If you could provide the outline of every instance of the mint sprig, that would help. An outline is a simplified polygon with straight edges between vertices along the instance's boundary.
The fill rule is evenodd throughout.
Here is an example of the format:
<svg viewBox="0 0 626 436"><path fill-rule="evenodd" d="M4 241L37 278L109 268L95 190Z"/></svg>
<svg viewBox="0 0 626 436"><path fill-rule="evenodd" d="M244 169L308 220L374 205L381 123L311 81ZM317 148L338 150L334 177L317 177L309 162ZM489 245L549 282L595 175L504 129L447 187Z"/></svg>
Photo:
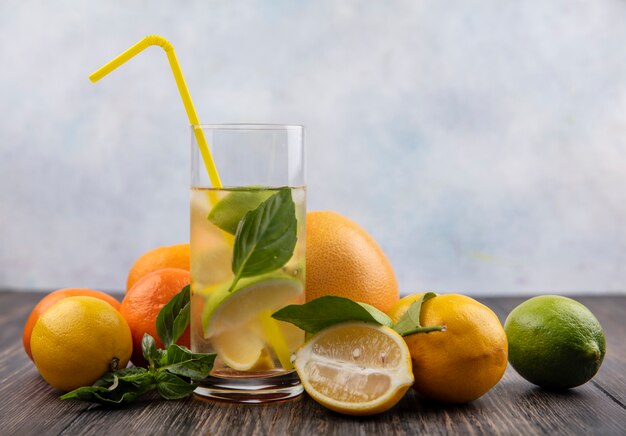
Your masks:
<svg viewBox="0 0 626 436"><path fill-rule="evenodd" d="M289 188L280 188L278 192L261 203L257 208L247 212L239 223L235 235L232 264L232 270L235 276L229 290L234 290L240 278L255 276L270 272L284 266L292 256L297 240L297 220L295 214L295 205Z"/></svg>
<svg viewBox="0 0 626 436"><path fill-rule="evenodd" d="M197 385L193 380L200 380L208 376L213 366L216 354L194 353L185 347L175 344L189 324L189 286L185 286L160 312L157 318L157 333L167 349L157 349L155 339L146 333L142 339L142 350L144 357L149 363L148 368L131 367L107 373L91 386L81 387L61 396L62 400L72 399L116 406L128 404L150 391L156 390L162 398L170 400L185 398L193 392Z"/></svg>

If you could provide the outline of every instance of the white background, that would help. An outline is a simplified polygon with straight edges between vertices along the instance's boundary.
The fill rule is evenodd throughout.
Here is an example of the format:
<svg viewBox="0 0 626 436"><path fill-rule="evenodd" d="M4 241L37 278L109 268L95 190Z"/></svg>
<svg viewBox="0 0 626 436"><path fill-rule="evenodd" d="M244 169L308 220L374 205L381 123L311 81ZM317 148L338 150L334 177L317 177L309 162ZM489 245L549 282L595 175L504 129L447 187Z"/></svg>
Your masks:
<svg viewBox="0 0 626 436"><path fill-rule="evenodd" d="M188 240L189 131L186 117L163 51L153 47L94 86L87 79L88 74L147 34L159 33L173 42L202 122L264 122L305 124L308 150L309 209L334 209L357 221L377 239L393 263L403 294L422 290L457 291L476 295L605 292L624 292L626 282L626 2L617 0L524 2L510 1L133 1L1 1L0 10L0 287L19 290L82 286L114 291L123 289L129 267L137 256L155 246Z"/></svg>

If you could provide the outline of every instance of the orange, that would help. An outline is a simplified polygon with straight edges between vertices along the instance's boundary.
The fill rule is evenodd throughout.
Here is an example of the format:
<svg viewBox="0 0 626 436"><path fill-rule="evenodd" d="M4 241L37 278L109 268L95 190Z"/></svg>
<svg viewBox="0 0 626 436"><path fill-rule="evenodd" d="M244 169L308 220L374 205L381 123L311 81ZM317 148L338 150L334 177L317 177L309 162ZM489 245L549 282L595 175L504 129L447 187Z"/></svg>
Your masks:
<svg viewBox="0 0 626 436"><path fill-rule="evenodd" d="M86 296L74 296L58 301L42 314L34 326L31 340L32 352L35 364L42 377L52 386L64 392L92 384L106 373L113 370L125 368L132 353L132 342L130 330L127 323L118 311L109 304L97 298Z"/></svg>
<svg viewBox="0 0 626 436"><path fill-rule="evenodd" d="M41 299L31 312L24 327L23 334L23 345L26 352L32 361L33 360L30 343L32 331L35 324L42 314L49 308L57 302L67 297L76 296L89 296L98 298L108 303L119 311L120 305L118 300L107 294L99 291L83 288L66 288L60 289L50 293Z"/></svg>
<svg viewBox="0 0 626 436"><path fill-rule="evenodd" d="M417 333L404 337L411 354L415 381L413 388L424 397L444 402L455 403L464 403L477 399L497 384L506 370L508 351L507 337L499 320L493 311L477 301L464 295L450 294L437 296L422 304L420 319L421 326L444 326L446 330L427 333ZM417 294L402 298L388 314L395 324L414 302L423 294Z"/></svg>
<svg viewBox="0 0 626 436"><path fill-rule="evenodd" d="M188 243L174 245L158 247L145 253L137 259L131 268L128 275L126 289L127 291L143 276L154 271L165 268L176 268L190 271L190 249Z"/></svg>
<svg viewBox="0 0 626 436"><path fill-rule="evenodd" d="M122 302L120 312L127 321L131 331L133 340L133 354L130 360L137 366L143 366L147 363L143 356L141 342L145 332L154 337L158 349L164 347L157 334L156 327L156 319L160 310L177 294L190 283L190 275L188 270L170 268L165 268L150 273L139 279L132 288L128 290ZM189 327L177 343L189 347L190 343Z"/></svg>
<svg viewBox="0 0 626 436"><path fill-rule="evenodd" d="M382 250L376 242L366 231L353 221L335 212L328 211L307 212L306 233L306 300L310 301L321 296L334 295L369 304L383 311L388 311L399 299L397 282L391 265Z"/></svg>

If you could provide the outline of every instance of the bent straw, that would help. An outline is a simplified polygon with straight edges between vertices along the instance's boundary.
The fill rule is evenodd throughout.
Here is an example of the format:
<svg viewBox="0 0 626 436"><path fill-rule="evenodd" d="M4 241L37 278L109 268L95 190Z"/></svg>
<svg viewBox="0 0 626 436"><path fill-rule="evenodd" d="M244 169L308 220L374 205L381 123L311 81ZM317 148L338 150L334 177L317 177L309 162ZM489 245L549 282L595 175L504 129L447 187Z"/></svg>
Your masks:
<svg viewBox="0 0 626 436"><path fill-rule="evenodd" d="M203 129L197 127L200 123L197 115L182 72L177 59L174 48L168 40L158 35L151 35L146 37L91 74L88 78L94 83L98 81L105 76L129 60L148 47L155 45L162 47L166 54L170 65L181 97L190 123L192 127L208 174L211 182L214 188L221 188L222 184L206 140Z"/></svg>

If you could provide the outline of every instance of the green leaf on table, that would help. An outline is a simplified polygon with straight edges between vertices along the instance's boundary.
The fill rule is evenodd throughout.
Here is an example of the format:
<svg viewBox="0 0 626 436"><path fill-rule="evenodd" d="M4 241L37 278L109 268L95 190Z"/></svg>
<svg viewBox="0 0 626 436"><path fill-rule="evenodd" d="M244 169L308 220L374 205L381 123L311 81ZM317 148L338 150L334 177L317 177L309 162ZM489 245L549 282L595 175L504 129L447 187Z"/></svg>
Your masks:
<svg viewBox="0 0 626 436"><path fill-rule="evenodd" d="M157 391L164 398L170 400L185 398L193 392L197 386L197 384L190 383L182 379L176 375L166 371L161 371L156 374L155 378Z"/></svg>
<svg viewBox="0 0 626 436"><path fill-rule="evenodd" d="M289 188L281 188L278 192L261 203L257 208L246 213L244 217L239 223L235 237L232 264L232 270L235 276L230 288L232 291L240 278L254 276L273 271L285 265L292 256L297 240L296 232L297 222L294 203Z"/></svg>
<svg viewBox="0 0 626 436"><path fill-rule="evenodd" d="M129 403L155 388L153 376L146 368L132 367L106 374L92 386L81 387L65 394L59 398L65 400L71 399L85 401L114 406L121 406Z"/></svg>
<svg viewBox="0 0 626 436"><path fill-rule="evenodd" d="M189 324L190 308L190 286L187 285L176 295L159 311L156 322L156 327L157 333L164 345L166 349L171 345L177 342L184 332Z"/></svg>
<svg viewBox="0 0 626 436"><path fill-rule="evenodd" d="M167 352L160 361L160 368L165 369L169 372L178 375L190 378L196 380L204 379L208 376L212 369L216 354L194 353L185 347L174 344L168 348Z"/></svg>
<svg viewBox="0 0 626 436"><path fill-rule="evenodd" d="M396 332L403 336L405 336L416 333L426 333L434 331L440 331L444 330L444 326L422 326L420 323L420 316L423 303L438 295L433 292L428 292L412 304L409 308L393 327Z"/></svg>
<svg viewBox="0 0 626 436"><path fill-rule="evenodd" d="M112 372L107 373L102 377L94 383L94 386L103 386L109 388L114 384L116 378L121 381L134 383L137 382L142 382L148 372L146 368L133 366Z"/></svg>
<svg viewBox="0 0 626 436"><path fill-rule="evenodd" d="M361 321L381 325L391 326L391 321L387 315L372 306L358 303L346 298L334 296L323 296L302 305L289 305L275 312L272 317L278 320L289 322L309 333L313 334L327 327L337 324L349 321Z"/></svg>

